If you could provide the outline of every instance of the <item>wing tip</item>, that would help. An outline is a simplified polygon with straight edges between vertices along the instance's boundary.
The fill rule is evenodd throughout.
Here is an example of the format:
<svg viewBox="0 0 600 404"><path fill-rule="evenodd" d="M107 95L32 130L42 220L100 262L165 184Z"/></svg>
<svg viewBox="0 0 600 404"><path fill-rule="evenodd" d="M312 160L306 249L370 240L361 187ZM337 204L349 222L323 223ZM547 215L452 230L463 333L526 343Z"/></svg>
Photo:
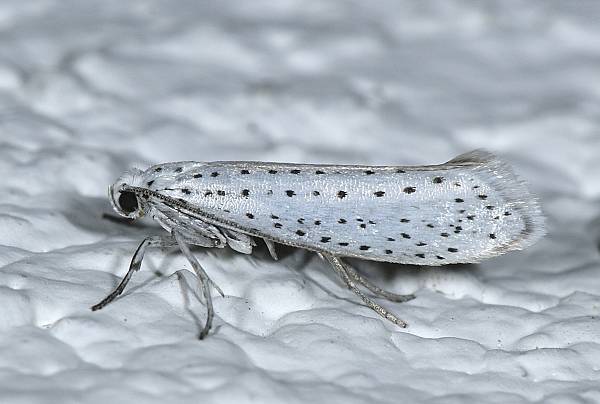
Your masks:
<svg viewBox="0 0 600 404"><path fill-rule="evenodd" d="M450 160L447 164L468 166L488 177L491 184L507 200L509 204L523 219L524 227L517 238L497 249L495 253L500 254L514 250L522 250L535 244L546 234L545 217L540 206L539 199L531 193L526 183L517 176L509 164L488 151L482 149L478 149L460 155Z"/></svg>

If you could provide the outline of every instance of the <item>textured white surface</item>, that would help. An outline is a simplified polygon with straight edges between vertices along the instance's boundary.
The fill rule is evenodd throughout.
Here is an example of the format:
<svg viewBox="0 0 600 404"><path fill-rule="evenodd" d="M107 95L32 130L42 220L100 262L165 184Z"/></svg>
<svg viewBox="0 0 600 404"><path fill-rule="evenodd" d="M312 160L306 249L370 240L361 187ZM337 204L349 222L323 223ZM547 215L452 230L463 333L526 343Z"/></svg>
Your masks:
<svg viewBox="0 0 600 404"><path fill-rule="evenodd" d="M598 1L360 2L287 0L278 2L110 1L4 1L0 8L0 403L258 402L433 403L575 403L600 402L600 260L598 250L600 227L600 91ZM159 230L148 221L127 227L101 218L109 209L105 188L129 166L176 160L273 160L317 163L416 164L441 162L475 147L486 147L508 160L541 198L548 219L549 235L533 248L472 266L430 269L354 261L355 266L398 293L416 292L417 299L405 304L387 304L411 325L403 331L382 320L340 285L326 264L311 254L285 248L280 262L273 262L264 248L250 257L224 250L195 253L228 297L215 297L216 330L206 341L195 341L204 310L189 291L196 283L182 254L152 252L124 297L97 313L88 310L112 288L124 272L138 240Z"/></svg>

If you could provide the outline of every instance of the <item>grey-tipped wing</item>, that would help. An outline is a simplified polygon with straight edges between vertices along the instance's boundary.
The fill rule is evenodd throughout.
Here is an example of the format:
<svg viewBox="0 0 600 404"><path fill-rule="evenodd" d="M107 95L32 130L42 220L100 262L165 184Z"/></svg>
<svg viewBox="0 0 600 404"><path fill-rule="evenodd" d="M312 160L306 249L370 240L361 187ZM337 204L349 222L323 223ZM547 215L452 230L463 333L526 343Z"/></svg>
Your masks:
<svg viewBox="0 0 600 404"><path fill-rule="evenodd" d="M427 265L473 262L531 245L544 234L544 222L538 203L506 164L489 153L477 151L459 156L445 164L432 166L354 166L237 162L196 163L192 162L171 163L151 168L145 173L149 188L168 197L183 201L187 207L214 224L281 243L330 253L337 256L348 256L381 261Z"/></svg>

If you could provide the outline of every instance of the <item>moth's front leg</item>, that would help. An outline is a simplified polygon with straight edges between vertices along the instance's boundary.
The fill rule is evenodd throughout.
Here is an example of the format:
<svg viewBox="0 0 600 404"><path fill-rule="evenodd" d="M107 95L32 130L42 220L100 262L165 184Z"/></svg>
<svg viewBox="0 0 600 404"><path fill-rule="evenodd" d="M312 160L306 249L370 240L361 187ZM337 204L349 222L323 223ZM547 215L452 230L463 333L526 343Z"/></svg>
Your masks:
<svg viewBox="0 0 600 404"><path fill-rule="evenodd" d="M146 250L150 247L171 247L177 244L175 240L172 236L158 236L150 236L144 239L139 245L134 254L130 263L129 269L117 287L105 298L102 301L91 307L92 312L101 309L114 300L121 294L130 280L134 272L140 269Z"/></svg>

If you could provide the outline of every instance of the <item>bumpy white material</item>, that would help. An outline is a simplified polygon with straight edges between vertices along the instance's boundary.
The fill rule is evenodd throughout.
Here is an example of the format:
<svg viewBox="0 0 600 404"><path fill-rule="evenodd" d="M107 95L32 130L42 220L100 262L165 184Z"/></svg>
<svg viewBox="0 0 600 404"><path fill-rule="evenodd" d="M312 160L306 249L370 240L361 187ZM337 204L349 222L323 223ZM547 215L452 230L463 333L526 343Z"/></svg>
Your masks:
<svg viewBox="0 0 600 404"><path fill-rule="evenodd" d="M600 402L600 252L600 139L598 127L600 38L600 3L593 1L326 1L155 1L3 0L0 7L0 403L309 403L595 403ZM191 291L197 283L182 253L150 252L123 296L99 312L89 311L124 275L137 244L148 234L164 234L164 230L145 217L129 225L102 218L111 211L106 188L132 165L144 168L163 161L247 160L368 165L431 164L475 148L486 148L508 162L541 200L549 233L532 247L476 264L434 268L349 260L359 270L396 293L416 293L416 299L402 304L386 303L411 326L401 330L360 304L314 253L278 247L279 261L273 261L261 242L249 256L222 249L193 249L195 255L227 297L214 296L216 314L213 335L201 342L195 340L206 312Z"/></svg>

